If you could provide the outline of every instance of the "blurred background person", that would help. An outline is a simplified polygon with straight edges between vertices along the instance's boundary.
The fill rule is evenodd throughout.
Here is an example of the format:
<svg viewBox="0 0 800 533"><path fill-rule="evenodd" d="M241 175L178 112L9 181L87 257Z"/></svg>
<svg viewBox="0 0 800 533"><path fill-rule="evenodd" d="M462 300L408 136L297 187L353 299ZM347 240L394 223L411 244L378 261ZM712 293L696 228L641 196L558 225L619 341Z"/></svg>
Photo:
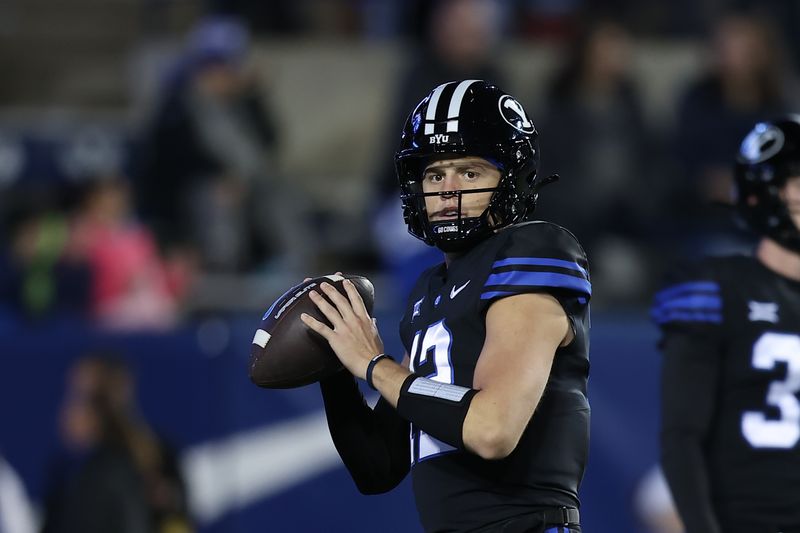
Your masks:
<svg viewBox="0 0 800 533"><path fill-rule="evenodd" d="M670 490L660 466L656 465L646 472L637 485L634 492L632 505L644 529L641 533L684 533L684 528L671 495Z"/></svg>
<svg viewBox="0 0 800 533"><path fill-rule="evenodd" d="M791 79L787 74L786 52L775 27L770 20L745 11L730 11L713 21L707 43L709 56L708 66L697 78L689 83L679 100L673 150L680 164L680 174L674 181L675 188L670 202L679 238L685 242L683 246L698 252L709 251L721 253L746 248L753 244L731 224L730 210L718 204L730 204L733 180L729 162L741 139L753 123L789 110L799 102L791 96Z"/></svg>
<svg viewBox="0 0 800 533"><path fill-rule="evenodd" d="M6 316L25 322L50 320L56 318L88 318L89 312L92 277L90 267L83 258L69 250L71 226L69 210L65 204L63 190L20 186L14 189L5 191L4 195L11 200L3 215L3 241L6 245L0 247L0 307L4 308Z"/></svg>
<svg viewBox="0 0 800 533"><path fill-rule="evenodd" d="M73 220L67 249L72 256L81 257L90 270L92 279L90 309L92 318L105 327L117 329L164 329L174 326L178 318L180 300L188 288L191 274L181 263L168 263L161 258L153 233L135 218L130 193L130 186L125 178L114 175L87 177Z"/></svg>
<svg viewBox="0 0 800 533"><path fill-rule="evenodd" d="M33 509L22 480L0 453L0 533L34 533L36 529L36 521Z"/></svg>
<svg viewBox="0 0 800 533"><path fill-rule="evenodd" d="M659 165L653 137L643 113L640 93L631 74L632 53L629 33L622 25L609 18L588 16L585 28L571 44L563 64L549 84L537 124L543 139L541 150L543 175L558 173L562 178L555 187L544 192L545 198L535 217L555 222L568 228L581 240L592 262L593 278L604 290L598 292L598 305L635 302L647 287L649 264L646 243L659 215Z"/></svg>
<svg viewBox="0 0 800 533"><path fill-rule="evenodd" d="M135 384L127 365L118 357L107 354L82 356L68 371L60 421L60 432L65 455L58 460L51 472L50 485L45 511L44 533L107 533L112 531L123 533L179 533L192 531L187 513L185 488L173 453L138 414L135 402Z"/></svg>
<svg viewBox="0 0 800 533"><path fill-rule="evenodd" d="M138 207L165 247L172 250L187 248L198 255L202 268L207 271L232 273L249 271L271 263L274 268L306 267L313 244L303 199L280 174L276 160L279 132L263 89L247 66L250 43L249 32L240 20L232 17L209 17L198 24L190 34L184 51L163 82L162 92L142 142L142 161L136 177Z"/></svg>

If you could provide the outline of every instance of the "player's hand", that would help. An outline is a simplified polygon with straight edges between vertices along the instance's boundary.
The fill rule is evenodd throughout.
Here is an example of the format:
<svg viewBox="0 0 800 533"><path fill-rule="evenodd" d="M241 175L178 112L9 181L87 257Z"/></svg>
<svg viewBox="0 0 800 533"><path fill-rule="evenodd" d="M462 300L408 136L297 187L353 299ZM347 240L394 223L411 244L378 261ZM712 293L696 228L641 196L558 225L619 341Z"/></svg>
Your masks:
<svg viewBox="0 0 800 533"><path fill-rule="evenodd" d="M370 317L356 288L350 280L344 280L343 285L348 297L343 295L329 283L322 283L320 288L327 298L323 297L316 291L311 291L308 295L333 326L332 328L304 313L300 318L308 327L324 337L345 367L356 377L364 379L369 361L376 355L383 352L383 343L378 332L375 320Z"/></svg>

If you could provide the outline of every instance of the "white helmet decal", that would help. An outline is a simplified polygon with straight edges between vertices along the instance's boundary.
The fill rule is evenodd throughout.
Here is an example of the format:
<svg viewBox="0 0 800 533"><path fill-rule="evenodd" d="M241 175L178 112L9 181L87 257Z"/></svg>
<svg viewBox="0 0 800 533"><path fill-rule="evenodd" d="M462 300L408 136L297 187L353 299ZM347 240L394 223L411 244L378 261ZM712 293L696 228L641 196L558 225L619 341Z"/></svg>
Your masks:
<svg viewBox="0 0 800 533"><path fill-rule="evenodd" d="M532 134L535 130L533 124L527 116L521 104L510 95L504 95L498 100L499 111L504 120L510 125L516 129L526 134Z"/></svg>

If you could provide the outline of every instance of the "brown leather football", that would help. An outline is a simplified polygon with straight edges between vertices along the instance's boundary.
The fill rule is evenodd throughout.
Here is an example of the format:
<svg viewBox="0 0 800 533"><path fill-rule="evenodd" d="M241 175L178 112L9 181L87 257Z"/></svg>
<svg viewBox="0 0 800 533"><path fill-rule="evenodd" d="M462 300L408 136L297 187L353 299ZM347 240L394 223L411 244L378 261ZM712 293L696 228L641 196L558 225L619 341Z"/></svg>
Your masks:
<svg viewBox="0 0 800 533"><path fill-rule="evenodd" d="M303 312L331 326L328 321L309 297L310 290L314 290L325 296L319 286L323 282L329 283L346 296L343 284L344 279L351 280L361 296L368 312L372 315L374 299L374 287L366 277L345 274L324 276L312 279L291 288L275 301L263 316L252 342L249 369L249 375L252 382L260 387L277 389L298 387L313 383L331 375L343 367L324 338L307 327L299 317Z"/></svg>

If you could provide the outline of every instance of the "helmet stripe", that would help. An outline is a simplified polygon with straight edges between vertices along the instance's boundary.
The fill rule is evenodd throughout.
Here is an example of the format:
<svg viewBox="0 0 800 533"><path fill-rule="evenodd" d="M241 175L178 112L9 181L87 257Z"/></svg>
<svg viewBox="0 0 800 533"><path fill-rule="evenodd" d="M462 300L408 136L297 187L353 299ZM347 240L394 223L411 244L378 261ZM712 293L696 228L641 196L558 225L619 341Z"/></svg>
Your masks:
<svg viewBox="0 0 800 533"><path fill-rule="evenodd" d="M430 135L434 133L434 123L439 100L444 88L453 82L448 82L438 86L431 94L425 118L426 122L425 127L425 135Z"/></svg>
<svg viewBox="0 0 800 533"><path fill-rule="evenodd" d="M448 112L447 132L458 132L458 119L463 99L469 86L482 80L471 79L460 82L456 88L450 101Z"/></svg>

